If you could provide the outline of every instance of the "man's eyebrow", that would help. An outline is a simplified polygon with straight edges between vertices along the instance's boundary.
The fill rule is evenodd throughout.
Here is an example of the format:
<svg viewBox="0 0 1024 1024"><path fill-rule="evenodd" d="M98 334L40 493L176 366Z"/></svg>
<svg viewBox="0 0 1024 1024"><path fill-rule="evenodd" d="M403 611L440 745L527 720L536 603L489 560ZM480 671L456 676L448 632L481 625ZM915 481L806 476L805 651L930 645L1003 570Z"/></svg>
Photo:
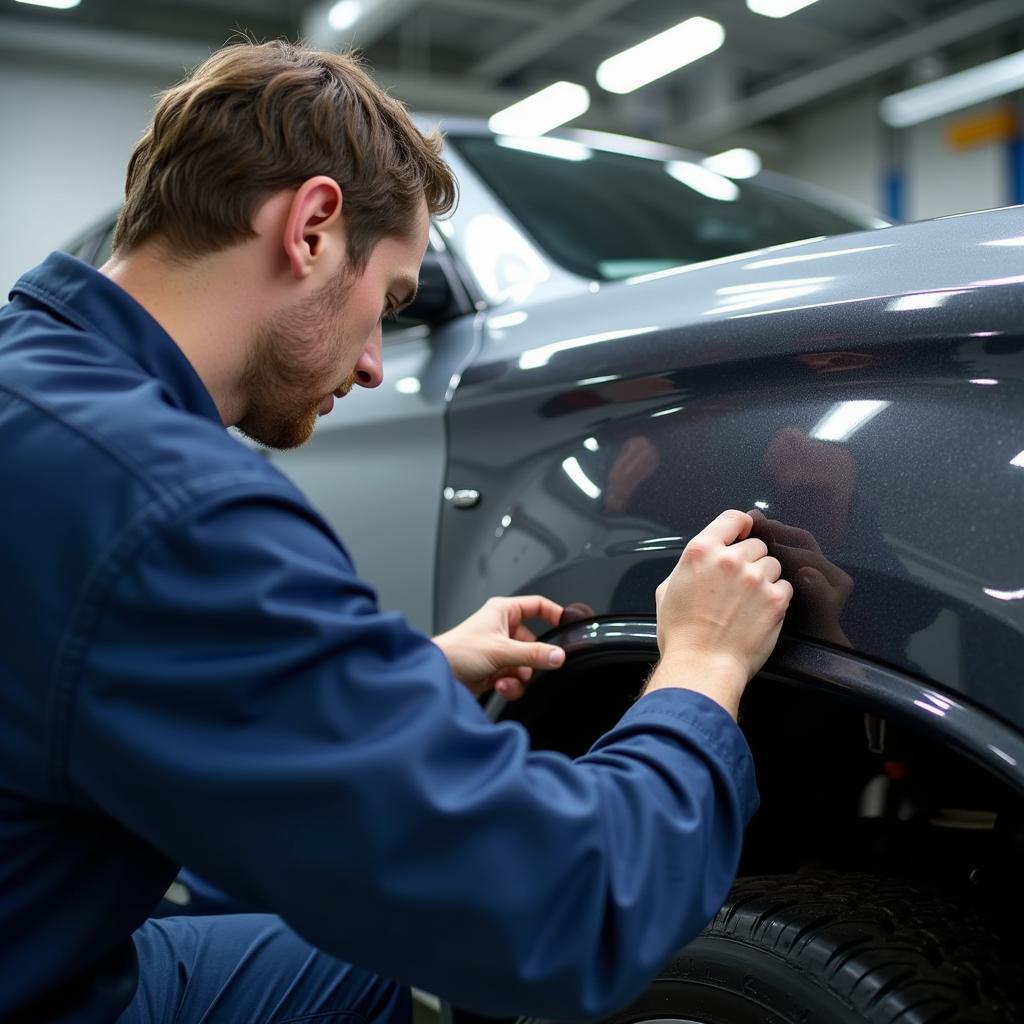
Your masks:
<svg viewBox="0 0 1024 1024"><path fill-rule="evenodd" d="M409 305L415 299L418 287L418 280L410 277L402 277L397 280L395 285L397 304L397 308L403 308ZM400 297L404 290L404 298Z"/></svg>

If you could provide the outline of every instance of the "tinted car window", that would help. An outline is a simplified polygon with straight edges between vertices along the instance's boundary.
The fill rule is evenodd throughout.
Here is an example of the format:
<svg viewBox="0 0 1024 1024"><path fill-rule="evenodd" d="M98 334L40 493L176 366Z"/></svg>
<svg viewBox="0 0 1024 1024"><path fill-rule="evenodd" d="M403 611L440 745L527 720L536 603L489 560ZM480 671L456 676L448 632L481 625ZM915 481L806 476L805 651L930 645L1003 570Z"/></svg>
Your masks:
<svg viewBox="0 0 1024 1024"><path fill-rule="evenodd" d="M609 281L690 262L697 262L810 237L841 234L868 226L806 199L747 182L733 182L689 164L680 167L663 161L592 149L586 159L565 159L509 147L486 137L448 138L554 261L583 276ZM696 185L680 182L672 173L696 178ZM716 199L701 191L701 187L720 196Z"/></svg>

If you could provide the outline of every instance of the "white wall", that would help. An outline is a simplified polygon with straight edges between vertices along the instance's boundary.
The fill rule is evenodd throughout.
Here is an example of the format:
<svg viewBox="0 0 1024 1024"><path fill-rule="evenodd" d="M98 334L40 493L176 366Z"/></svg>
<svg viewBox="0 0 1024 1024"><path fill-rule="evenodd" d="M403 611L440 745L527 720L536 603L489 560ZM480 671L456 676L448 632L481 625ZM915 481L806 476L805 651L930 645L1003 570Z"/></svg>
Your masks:
<svg viewBox="0 0 1024 1024"><path fill-rule="evenodd" d="M792 118L784 128L790 143L789 152L770 161L770 168L812 182L885 213L887 201L884 184L889 165L889 136L876 111L881 94L871 89L816 107L812 113ZM979 106L900 131L899 144L904 183L904 220L914 220L1008 205L1013 201L1006 144L995 143L964 150L952 150L945 137L949 122L986 111Z"/></svg>
<svg viewBox="0 0 1024 1024"><path fill-rule="evenodd" d="M1009 205L1012 200L1007 149L1004 143L986 145L954 152L946 140L945 134L950 118L941 118L912 128L907 132L904 151L907 184L905 218L911 220ZM951 116L959 119L977 113L983 113L985 108L972 108Z"/></svg>
<svg viewBox="0 0 1024 1024"><path fill-rule="evenodd" d="M126 165L132 149L149 121L157 92L173 83L173 78L111 69L72 67L65 62L23 61L4 53L0 60L0 130L3 158L0 162L0 229L4 241L0 249L0 306L17 276L118 206L122 197Z"/></svg>
<svg viewBox="0 0 1024 1024"><path fill-rule="evenodd" d="M771 168L823 187L879 211L884 203L881 187L885 156L884 135L879 127L874 96L863 94L817 108L809 114L792 118L783 129L790 142L789 153L770 162Z"/></svg>

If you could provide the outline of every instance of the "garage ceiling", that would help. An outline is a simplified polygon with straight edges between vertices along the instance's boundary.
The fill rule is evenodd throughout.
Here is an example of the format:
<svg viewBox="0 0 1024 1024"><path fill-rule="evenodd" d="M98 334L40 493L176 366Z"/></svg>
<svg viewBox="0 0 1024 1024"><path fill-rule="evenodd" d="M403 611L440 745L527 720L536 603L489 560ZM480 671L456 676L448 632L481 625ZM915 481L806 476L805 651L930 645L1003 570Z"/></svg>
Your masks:
<svg viewBox="0 0 1024 1024"><path fill-rule="evenodd" d="M743 0L377 0L376 12L356 39L380 78L415 108L484 116L558 79L586 84L594 98L593 107L576 125L646 134L701 147L784 130L786 118L841 92L873 82L880 95L960 67L966 51L996 56L1024 47L1024 4L1015 0L821 0L783 20L751 14ZM63 13L0 0L0 52L50 52L71 59L108 61L117 53L127 62L178 65L197 60L236 31L246 30L258 38L306 36L328 43L344 42L338 34L323 38L328 0L82 0L79 7ZM712 55L626 97L607 95L595 84L594 71L601 60L698 13L722 23L726 31L725 45Z"/></svg>

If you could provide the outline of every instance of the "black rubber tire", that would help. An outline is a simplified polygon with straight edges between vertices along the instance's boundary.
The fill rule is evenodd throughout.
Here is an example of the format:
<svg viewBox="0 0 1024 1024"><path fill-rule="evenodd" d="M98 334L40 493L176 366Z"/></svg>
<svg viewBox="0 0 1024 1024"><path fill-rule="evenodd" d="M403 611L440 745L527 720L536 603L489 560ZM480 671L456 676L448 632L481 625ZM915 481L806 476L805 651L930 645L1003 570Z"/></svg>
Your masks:
<svg viewBox="0 0 1024 1024"><path fill-rule="evenodd" d="M1019 951L1007 950L994 930L926 886L869 875L821 873L749 878L737 882L721 910L695 941L682 950L637 1002L606 1019L606 1024L625 1024L668 1019L710 1024L1001 1024L1024 1023L1024 1005L1021 1000Z"/></svg>

